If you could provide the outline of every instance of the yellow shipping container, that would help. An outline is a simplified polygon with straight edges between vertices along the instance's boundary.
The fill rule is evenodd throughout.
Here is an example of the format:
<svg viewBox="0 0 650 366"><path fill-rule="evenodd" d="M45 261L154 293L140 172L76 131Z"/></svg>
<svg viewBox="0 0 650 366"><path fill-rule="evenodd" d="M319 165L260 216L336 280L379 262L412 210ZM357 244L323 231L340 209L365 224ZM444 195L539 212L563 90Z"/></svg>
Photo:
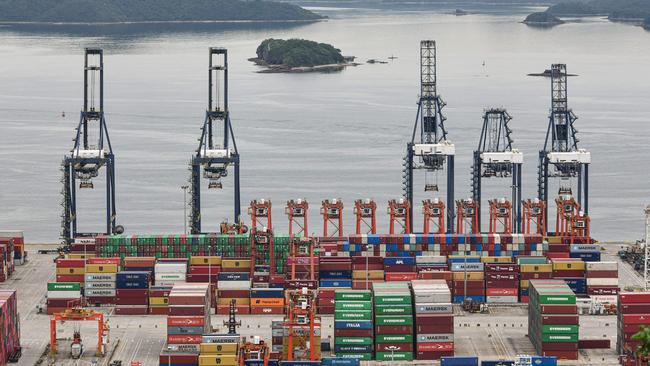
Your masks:
<svg viewBox="0 0 650 366"><path fill-rule="evenodd" d="M251 264L251 260L240 260L226 259L222 259L222 263L221 264L223 269L242 268L250 268Z"/></svg>
<svg viewBox="0 0 650 366"><path fill-rule="evenodd" d="M238 366L238 355L199 355L199 366Z"/></svg>
<svg viewBox="0 0 650 366"><path fill-rule="evenodd" d="M582 261L552 261L552 266L553 270L585 270L586 266L586 263Z"/></svg>
<svg viewBox="0 0 650 366"><path fill-rule="evenodd" d="M545 237L544 240L548 242L550 244L562 244L563 242L563 237L555 236L551 236L553 237Z"/></svg>
<svg viewBox="0 0 650 366"><path fill-rule="evenodd" d="M523 272L552 272L553 268L553 264L521 264L520 267L520 271Z"/></svg>
<svg viewBox="0 0 650 366"><path fill-rule="evenodd" d="M508 263L512 262L512 258L508 256L485 256L481 257L481 262L486 263Z"/></svg>
<svg viewBox="0 0 650 366"><path fill-rule="evenodd" d="M118 271L118 265L116 264L87 264L86 267L86 273L117 273Z"/></svg>
<svg viewBox="0 0 650 366"><path fill-rule="evenodd" d="M520 288L528 288L529 286L529 280L520 280Z"/></svg>
<svg viewBox="0 0 650 366"><path fill-rule="evenodd" d="M97 256L93 253L89 253L85 254L81 253L72 253L67 255L67 258L72 259L85 259L94 258Z"/></svg>
<svg viewBox="0 0 650 366"><path fill-rule="evenodd" d="M200 346L200 353L204 354L237 355L238 353L239 345L235 343L202 343Z"/></svg>
<svg viewBox="0 0 650 366"><path fill-rule="evenodd" d="M169 299L166 297L150 297L149 300L149 304L152 306L167 306L169 303Z"/></svg>
<svg viewBox="0 0 650 366"><path fill-rule="evenodd" d="M235 298L236 302L236 305L250 305L250 298ZM219 298L218 300L217 298L218 305L229 305L232 299L233 298Z"/></svg>
<svg viewBox="0 0 650 366"><path fill-rule="evenodd" d="M463 280L466 278L469 280L483 280L484 278L484 272L466 272L468 273L462 272L453 272L453 279L456 280ZM465 277L465 274L467 274L467 277Z"/></svg>
<svg viewBox="0 0 650 366"><path fill-rule="evenodd" d="M56 268L56 274L59 275L84 275L85 273L84 268L78 267L80 268Z"/></svg>
<svg viewBox="0 0 650 366"><path fill-rule="evenodd" d="M221 265L222 263L222 257L220 256L192 256L190 259L190 265Z"/></svg>
<svg viewBox="0 0 650 366"><path fill-rule="evenodd" d="M384 277L384 271L382 270L371 270L367 271L363 270L356 270L352 271L352 278L357 280L366 279L366 274L367 272L368 278L369 279L383 279Z"/></svg>

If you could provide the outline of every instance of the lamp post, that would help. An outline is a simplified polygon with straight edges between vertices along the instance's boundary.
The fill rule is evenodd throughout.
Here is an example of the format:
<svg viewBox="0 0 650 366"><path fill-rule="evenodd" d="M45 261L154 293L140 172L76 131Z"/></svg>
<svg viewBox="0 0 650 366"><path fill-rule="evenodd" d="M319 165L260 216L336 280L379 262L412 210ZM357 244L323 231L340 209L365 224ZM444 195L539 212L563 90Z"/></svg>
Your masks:
<svg viewBox="0 0 650 366"><path fill-rule="evenodd" d="M650 288L650 242L649 244L650 238L650 204L644 209L645 217L645 240L644 263L644 288L647 292Z"/></svg>
<svg viewBox="0 0 650 366"><path fill-rule="evenodd" d="M184 195L184 234L187 235L187 202L186 198L187 190L189 187L188 185L184 185L180 187L183 189Z"/></svg>

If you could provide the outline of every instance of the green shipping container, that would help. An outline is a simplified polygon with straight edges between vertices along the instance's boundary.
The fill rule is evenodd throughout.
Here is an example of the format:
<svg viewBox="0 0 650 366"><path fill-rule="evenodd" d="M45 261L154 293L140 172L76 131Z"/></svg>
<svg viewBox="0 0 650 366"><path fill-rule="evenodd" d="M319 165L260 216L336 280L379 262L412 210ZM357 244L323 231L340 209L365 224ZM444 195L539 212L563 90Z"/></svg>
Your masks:
<svg viewBox="0 0 650 366"><path fill-rule="evenodd" d="M577 325L543 325L543 328L542 333L547 334L545 333L552 334L578 334L579 332L579 326Z"/></svg>
<svg viewBox="0 0 650 366"><path fill-rule="evenodd" d="M371 301L372 296L370 291L335 291L335 300L360 301Z"/></svg>
<svg viewBox="0 0 650 366"><path fill-rule="evenodd" d="M375 298L374 303L377 305L411 305L411 295L409 294L401 295L403 294L389 294L391 295L383 294L375 294Z"/></svg>
<svg viewBox="0 0 650 366"><path fill-rule="evenodd" d="M375 308L375 313L378 315L405 315L412 314L412 305L376 305Z"/></svg>
<svg viewBox="0 0 650 366"><path fill-rule="evenodd" d="M368 310L354 310L352 311L341 311L335 312L335 320L372 320L372 311Z"/></svg>
<svg viewBox="0 0 650 366"><path fill-rule="evenodd" d="M547 334L543 333L542 336L542 342L556 343L560 343L564 342L569 343L577 343L578 341L578 334Z"/></svg>
<svg viewBox="0 0 650 366"><path fill-rule="evenodd" d="M372 310L372 303L369 301L336 301L335 299L335 310Z"/></svg>
<svg viewBox="0 0 650 366"><path fill-rule="evenodd" d="M376 352L376 360L381 361L413 361L413 353L411 352Z"/></svg>
<svg viewBox="0 0 650 366"><path fill-rule="evenodd" d="M375 325L379 326L384 325L413 325L413 316L379 316L379 315L375 317Z"/></svg>
<svg viewBox="0 0 650 366"><path fill-rule="evenodd" d="M546 295L542 294L539 297L539 303L547 305L566 305L564 304L571 305L576 304L576 296L567 294L566 295L562 294L550 294Z"/></svg>
<svg viewBox="0 0 650 366"><path fill-rule="evenodd" d="M413 341L413 335L411 334L383 334L379 335L379 334L375 336L376 342L377 343L412 343Z"/></svg>
<svg viewBox="0 0 650 366"><path fill-rule="evenodd" d="M370 345L374 344L372 342L373 338L369 337L335 337L335 344L346 345Z"/></svg>
<svg viewBox="0 0 650 366"><path fill-rule="evenodd" d="M340 353L340 352L336 354L337 359L338 358L356 358L364 361L368 361L372 360L372 353Z"/></svg>
<svg viewBox="0 0 650 366"><path fill-rule="evenodd" d="M81 289L80 283L72 282L60 282L58 283L48 283L47 286L47 290L50 291L80 291Z"/></svg>

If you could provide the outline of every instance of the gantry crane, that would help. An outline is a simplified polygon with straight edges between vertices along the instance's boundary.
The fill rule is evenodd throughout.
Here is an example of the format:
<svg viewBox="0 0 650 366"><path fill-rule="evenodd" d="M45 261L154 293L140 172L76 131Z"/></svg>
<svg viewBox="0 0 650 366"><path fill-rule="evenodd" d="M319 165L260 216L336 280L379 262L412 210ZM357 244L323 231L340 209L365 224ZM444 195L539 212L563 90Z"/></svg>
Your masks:
<svg viewBox="0 0 650 366"><path fill-rule="evenodd" d="M322 201L321 214L323 217L324 226L323 227L323 237L327 238L338 237L343 238L343 202L339 199L333 199L331 200L326 200Z"/></svg>
<svg viewBox="0 0 650 366"><path fill-rule="evenodd" d="M521 189L523 154L512 146L513 140L511 136L512 131L508 125L512 118L504 108L492 108L486 110L483 116L482 130L477 150L473 154L472 177L472 198L477 204L477 223L479 231L481 230L482 184L483 178L511 178L511 200L507 202L501 202L504 200L494 200L489 202L490 212L490 232L494 233L498 230L496 223L501 222L503 227L501 232L518 232L521 225Z"/></svg>
<svg viewBox="0 0 650 366"><path fill-rule="evenodd" d="M538 198L545 203L544 210L545 222L548 222L549 192L549 178L560 178L560 183L558 195L574 195L570 180L577 179L577 203L583 208L584 214L588 216L588 170L591 159L590 152L578 148L577 130L574 125L577 117L568 106L567 89L567 69L565 64L553 64L551 68L551 110L544 148L539 153L538 180Z"/></svg>
<svg viewBox="0 0 650 366"><path fill-rule="evenodd" d="M478 202L470 198L468 198L456 201L457 217L457 233L462 234L466 233L471 234L476 234L481 233L478 226L479 206Z"/></svg>
<svg viewBox="0 0 650 366"><path fill-rule="evenodd" d="M74 140L74 145L69 155L65 156L61 168L63 172L62 226L61 237L68 245L77 237L92 237L102 234L106 235L124 231L122 227L116 225L115 172L115 158L109 136L104 111L104 74L103 49L86 48L84 58L84 102ZM104 233L86 233L78 231L77 200L77 181L79 181L79 189L94 189L93 179L99 176L101 168L105 169L106 189L106 199L105 204L106 210L105 221L106 227Z"/></svg>
<svg viewBox="0 0 650 366"><path fill-rule="evenodd" d="M546 236L546 218L544 213L545 211L545 203L537 198L523 201L523 213L522 232L525 234L530 234L537 233ZM535 230L531 229L532 226Z"/></svg>
<svg viewBox="0 0 650 366"><path fill-rule="evenodd" d="M306 287L310 289L318 289L318 267L318 255L316 252L316 246L315 239L308 237L302 236L300 237L290 237L290 248L288 262L288 276L286 284L288 288L296 289Z"/></svg>
<svg viewBox="0 0 650 366"><path fill-rule="evenodd" d="M274 236L272 230L265 228L254 228L251 229L250 240L251 267L250 272L251 279L260 278L260 282L264 282L269 283L270 279L276 274L276 262L274 246Z"/></svg>
<svg viewBox="0 0 650 366"><path fill-rule="evenodd" d="M267 229L272 230L272 202L268 199L252 200L248 210L248 212L251 218L251 228L256 229Z"/></svg>
<svg viewBox="0 0 650 366"><path fill-rule="evenodd" d="M295 290L290 290L286 291L286 303L287 309L284 323L284 327L288 329L287 344L287 361L300 360L309 360L314 361L317 357L315 350L316 346L315 341L315 329L320 326L320 319L316 315L316 291L305 288Z"/></svg>
<svg viewBox="0 0 650 366"><path fill-rule="evenodd" d="M374 200L368 199L362 200L360 199L355 201L354 213L356 217L356 235L365 234L374 234L377 232L376 215L377 206Z"/></svg>
<svg viewBox="0 0 650 366"><path fill-rule="evenodd" d="M54 355L57 351L57 342L56 333L57 321L63 322L68 321L96 321L98 326L97 341L97 355L102 356L106 354L105 346L108 342L108 335L109 329L108 324L104 322L104 314L100 312L84 309L80 307L73 307L62 312L53 314L50 320L50 354ZM77 331L75 331L75 340L76 344L80 345L81 338Z"/></svg>
<svg viewBox="0 0 650 366"><path fill-rule="evenodd" d="M389 215L390 224L389 225L389 234L411 234L410 206L410 202L402 198L397 200L395 199L388 201L388 206L387 211Z"/></svg>
<svg viewBox="0 0 650 366"><path fill-rule="evenodd" d="M585 238L590 236L590 219L588 215L584 214L579 203L576 200L574 196L566 194L568 195L561 195L555 199L556 205L556 222L557 222L555 235L570 238L570 243L573 244L575 237L581 237Z"/></svg>
<svg viewBox="0 0 650 366"><path fill-rule="evenodd" d="M234 223L239 223L241 219L239 169L240 171L240 158L235 140L228 107L228 63L227 50L223 48L209 48L208 104L202 129L199 146L191 160L190 167L191 172L190 183L191 206L190 215L190 225L192 234L198 234L202 232L201 221L201 172L203 172L203 177L208 180L208 189L222 189L222 178L227 176L229 167L234 166Z"/></svg>
<svg viewBox="0 0 650 366"><path fill-rule="evenodd" d="M302 199L291 200L287 202L287 206L285 208L285 213L287 214L289 221L289 228L288 233L290 238L297 236L301 237L309 235L308 226L308 203L306 199L302 198ZM293 229L295 224L297 230Z"/></svg>
<svg viewBox="0 0 650 366"><path fill-rule="evenodd" d="M403 169L403 184L404 196L411 205L409 214L410 226L413 227L414 181L414 171L422 168L425 172L425 192L435 192L439 191L437 176L439 172L445 170L446 163L447 219L448 224L447 232L452 233L454 229L454 164L455 146L447 138L447 131L444 124L446 119L441 112L445 104L437 92L436 42L432 40L422 40L420 46L420 93L417 112L411 140L408 144ZM434 181L430 181L429 175L434 175Z"/></svg>
<svg viewBox="0 0 650 366"><path fill-rule="evenodd" d="M423 211L424 217L423 234L429 234L431 233L436 234L445 234L445 204L437 198L432 199L423 200Z"/></svg>

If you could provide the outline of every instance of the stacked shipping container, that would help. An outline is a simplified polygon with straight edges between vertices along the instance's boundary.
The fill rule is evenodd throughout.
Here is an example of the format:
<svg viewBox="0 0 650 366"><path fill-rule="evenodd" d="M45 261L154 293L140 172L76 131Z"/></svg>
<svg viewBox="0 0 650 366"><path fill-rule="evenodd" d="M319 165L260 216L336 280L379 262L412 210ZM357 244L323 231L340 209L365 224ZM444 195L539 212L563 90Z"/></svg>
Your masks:
<svg viewBox="0 0 650 366"><path fill-rule="evenodd" d="M373 296L375 319L375 343L376 359L380 361L413 361L413 309L412 296L408 284L404 282L388 282L386 283L377 283L373 284Z"/></svg>
<svg viewBox="0 0 650 366"><path fill-rule="evenodd" d="M64 311L67 308L79 305L81 304L81 285L77 282L56 282L47 284L47 313L51 315L52 314Z"/></svg>
<svg viewBox="0 0 650 366"><path fill-rule="evenodd" d="M338 358L357 358L363 360L369 360L373 359L373 339L374 331L373 326L372 303L372 293L368 290L338 290L335 294L335 298L334 302L335 308L334 317L335 321L334 338L334 351Z"/></svg>
<svg viewBox="0 0 650 366"><path fill-rule="evenodd" d="M20 349L20 332L17 295L15 290L0 290L0 365L3 365L7 363L8 359L14 352L18 352Z"/></svg>
<svg viewBox="0 0 650 366"><path fill-rule="evenodd" d="M547 263L547 259L544 257L520 257L516 259L520 269L520 286L519 301L522 303L528 303L529 297L529 284L530 280L539 279L552 279L553 275L552 270L552 264Z"/></svg>
<svg viewBox="0 0 650 366"><path fill-rule="evenodd" d="M120 263L120 258L91 258L86 260L85 275L85 289L84 293L86 300L89 304L116 304L116 275L119 269Z"/></svg>
<svg viewBox="0 0 650 366"><path fill-rule="evenodd" d="M169 315L167 319L167 350L177 354L182 354L193 361L188 364L197 364L199 359L200 345L203 339L202 335L211 331L210 318L210 309L209 288L208 284L175 284L169 295ZM174 364L179 362L171 362Z"/></svg>
<svg viewBox="0 0 650 366"><path fill-rule="evenodd" d="M250 290L250 310L251 314L279 315L284 313L284 309L285 301L283 288L259 288Z"/></svg>
<svg viewBox="0 0 650 366"><path fill-rule="evenodd" d="M116 276L116 304L115 313L119 315L145 315L149 313L149 296L150 272L127 271L122 272L118 272Z"/></svg>
<svg viewBox="0 0 650 366"><path fill-rule="evenodd" d="M23 264L27 254L25 250L24 236L24 232L21 230L0 230L0 246L5 243L9 249L10 245L13 246L13 252L9 251L7 252L13 260L12 262L19 265Z"/></svg>
<svg viewBox="0 0 650 366"><path fill-rule="evenodd" d="M149 289L149 313L153 315L165 315L169 314L169 295L172 289L172 286L151 286Z"/></svg>
<svg viewBox="0 0 650 366"><path fill-rule="evenodd" d="M618 282L618 262L588 262L586 265L586 283L588 296L608 296L617 295L619 291Z"/></svg>
<svg viewBox="0 0 650 366"><path fill-rule="evenodd" d="M218 277L217 290L217 304L216 313L224 315L229 313L230 304L234 299L235 303L235 311L239 314L250 314L250 303L251 281L249 272L227 272L237 268L224 268L224 272L221 272ZM234 264L224 260L224 264L229 267L235 267ZM250 265L250 261L246 262Z"/></svg>
<svg viewBox="0 0 650 366"><path fill-rule="evenodd" d="M486 303L518 303L519 273L519 267L517 264L509 263L485 263L485 270Z"/></svg>
<svg viewBox="0 0 650 366"><path fill-rule="evenodd" d="M458 303L462 302L467 298L471 299L474 301L482 303L486 301L485 294L485 284L484 263L479 262L479 257L471 257L467 262L463 260L462 262L458 261L451 262L451 269L453 273L453 302Z"/></svg>
<svg viewBox="0 0 650 366"><path fill-rule="evenodd" d="M553 273L553 279L563 279L575 294L583 296L587 294L587 288L585 276L586 264L580 259L552 259Z"/></svg>
<svg viewBox="0 0 650 366"><path fill-rule="evenodd" d="M416 280L411 282L415 314L414 330L415 334L415 352L417 360L437 360L444 356L452 356L454 352L454 323L453 308L451 302L451 293L445 280Z"/></svg>
<svg viewBox="0 0 650 366"><path fill-rule="evenodd" d="M558 280L531 280L530 285L529 320L528 331L529 337L539 355L544 356L555 356L559 359L576 360L578 355L579 318L577 314L576 296L564 281Z"/></svg>
<svg viewBox="0 0 650 366"><path fill-rule="evenodd" d="M622 362L626 359L634 359L636 349L640 345L640 341L635 341L630 338L639 331L641 326L650 326L650 292L621 292L618 297L618 325L617 348L617 353L623 357Z"/></svg>

